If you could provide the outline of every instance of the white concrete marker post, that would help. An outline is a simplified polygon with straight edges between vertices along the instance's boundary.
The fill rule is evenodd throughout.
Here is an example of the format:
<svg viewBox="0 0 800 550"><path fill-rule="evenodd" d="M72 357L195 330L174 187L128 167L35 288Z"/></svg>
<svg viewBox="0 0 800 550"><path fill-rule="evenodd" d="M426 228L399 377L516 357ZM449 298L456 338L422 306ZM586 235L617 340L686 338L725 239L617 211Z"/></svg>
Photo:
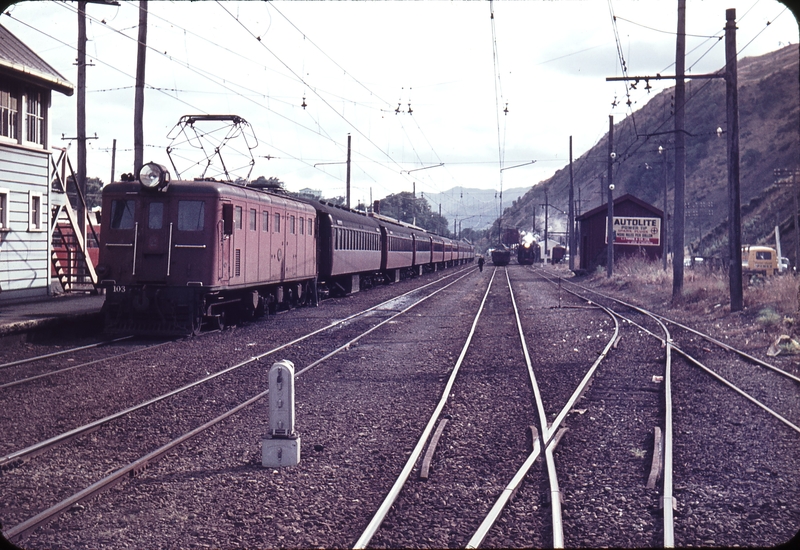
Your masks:
<svg viewBox="0 0 800 550"><path fill-rule="evenodd" d="M300 460L300 438L294 429L295 414L294 401L294 364L286 359L273 364L269 372L269 433L262 443L262 467L275 467L296 466Z"/></svg>

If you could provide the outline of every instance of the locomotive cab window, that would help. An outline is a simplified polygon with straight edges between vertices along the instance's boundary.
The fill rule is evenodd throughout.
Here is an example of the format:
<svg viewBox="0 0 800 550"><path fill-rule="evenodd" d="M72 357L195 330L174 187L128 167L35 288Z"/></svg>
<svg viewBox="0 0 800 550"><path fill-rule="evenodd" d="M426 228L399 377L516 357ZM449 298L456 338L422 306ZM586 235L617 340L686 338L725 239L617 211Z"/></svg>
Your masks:
<svg viewBox="0 0 800 550"><path fill-rule="evenodd" d="M770 260L772 259L772 255L771 251L756 251L756 260Z"/></svg>
<svg viewBox="0 0 800 550"><path fill-rule="evenodd" d="M164 203L154 202L149 204L148 221L148 229L161 229L163 225L163 211Z"/></svg>
<svg viewBox="0 0 800 550"><path fill-rule="evenodd" d="M112 229L132 229L134 226L134 221L135 201L131 200L112 200L111 224L110 225Z"/></svg>
<svg viewBox="0 0 800 550"><path fill-rule="evenodd" d="M179 201L178 208L178 230L185 231L202 231L204 227L204 207L205 203L202 201ZM238 221L241 223L241 215ZM240 215L241 209L239 209Z"/></svg>

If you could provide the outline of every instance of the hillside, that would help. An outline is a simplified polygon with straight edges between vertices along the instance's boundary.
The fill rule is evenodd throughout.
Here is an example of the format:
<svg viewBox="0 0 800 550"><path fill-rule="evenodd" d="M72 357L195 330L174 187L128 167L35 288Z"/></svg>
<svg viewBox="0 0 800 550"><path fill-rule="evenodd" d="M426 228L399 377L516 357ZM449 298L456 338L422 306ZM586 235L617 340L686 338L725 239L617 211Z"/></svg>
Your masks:
<svg viewBox="0 0 800 550"><path fill-rule="evenodd" d="M776 184L775 169L800 167L800 82L798 45L791 45L766 55L740 60L738 67L740 134L740 173L743 243L774 243L773 230L780 223L783 254L795 261L795 232L792 213L792 197L789 186ZM692 253L705 256L722 256L727 246L727 169L725 136L717 137L716 128L725 129L725 85L722 79L686 81L686 243ZM675 87L660 92L640 109L614 124L614 150L617 155L613 173L616 197L629 192L658 208L663 209L663 161L667 161L668 213L673 211L673 121L671 105ZM536 185L504 212L502 225L530 231L533 206L543 203L546 189L551 204L559 210L568 211L569 166L565 166L549 179ZM600 205L601 176L606 177L607 135L573 163L575 194L577 213L585 212ZM566 219L556 210L550 210L551 231L560 231ZM541 232L544 217L537 210L537 226ZM658 155L659 144L667 154Z"/></svg>
<svg viewBox="0 0 800 550"><path fill-rule="evenodd" d="M441 204L442 214L452 223L460 223L462 229L473 228L477 230L487 230L499 216L497 191L490 189L477 189L461 187L455 187L442 193L426 193L425 198L430 204L432 210L436 212ZM510 205L528 191L530 187L508 189L503 191L503 205Z"/></svg>

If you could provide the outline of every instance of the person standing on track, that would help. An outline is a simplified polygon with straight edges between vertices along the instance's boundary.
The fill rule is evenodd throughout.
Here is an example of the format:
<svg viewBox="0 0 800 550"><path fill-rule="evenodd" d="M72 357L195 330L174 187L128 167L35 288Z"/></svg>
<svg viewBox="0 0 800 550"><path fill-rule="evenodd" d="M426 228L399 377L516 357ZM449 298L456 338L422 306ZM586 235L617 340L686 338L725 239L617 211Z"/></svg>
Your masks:
<svg viewBox="0 0 800 550"><path fill-rule="evenodd" d="M481 254L478 259L478 263L479 271L482 272L485 261L483 256Z"/></svg>

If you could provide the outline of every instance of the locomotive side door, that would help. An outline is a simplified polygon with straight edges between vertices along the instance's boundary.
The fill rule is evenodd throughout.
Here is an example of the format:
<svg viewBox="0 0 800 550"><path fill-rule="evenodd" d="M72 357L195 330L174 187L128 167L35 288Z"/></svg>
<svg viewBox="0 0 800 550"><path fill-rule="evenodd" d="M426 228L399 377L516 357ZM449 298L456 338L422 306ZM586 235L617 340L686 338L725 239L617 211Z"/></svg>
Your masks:
<svg viewBox="0 0 800 550"><path fill-rule="evenodd" d="M219 284L228 285L230 278L231 242L233 233L234 219L234 211L233 204L225 201L222 205L222 219L217 223L218 241L219 245L217 264L217 272Z"/></svg>

